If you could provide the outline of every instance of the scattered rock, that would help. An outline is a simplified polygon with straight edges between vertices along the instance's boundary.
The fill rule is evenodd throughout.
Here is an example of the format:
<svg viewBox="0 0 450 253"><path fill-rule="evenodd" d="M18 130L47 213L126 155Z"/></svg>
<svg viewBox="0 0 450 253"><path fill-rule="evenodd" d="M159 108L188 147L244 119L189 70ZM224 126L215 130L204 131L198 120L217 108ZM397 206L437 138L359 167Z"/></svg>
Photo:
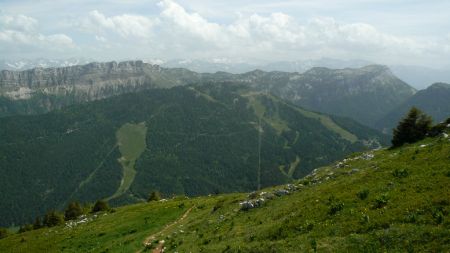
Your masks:
<svg viewBox="0 0 450 253"><path fill-rule="evenodd" d="M89 217L86 215L82 215L76 220L71 220L66 222L65 224L65 228L70 229L71 229L79 225L92 221L98 217L99 216L95 215Z"/></svg>
<svg viewBox="0 0 450 253"><path fill-rule="evenodd" d="M292 184L288 184L289 185L286 185L285 189L288 191L292 191L290 192L298 190L297 186L296 186Z"/></svg>
<svg viewBox="0 0 450 253"><path fill-rule="evenodd" d="M245 211L262 206L265 202L265 199L261 198L257 199L247 200L239 203L241 212L242 211Z"/></svg>
<svg viewBox="0 0 450 253"><path fill-rule="evenodd" d="M338 162L335 166L335 168L344 168L345 166L346 165L342 162Z"/></svg>
<svg viewBox="0 0 450 253"><path fill-rule="evenodd" d="M265 199L269 199L269 200L274 198L275 196L274 194L265 192L261 192L260 195L260 197Z"/></svg>
<svg viewBox="0 0 450 253"><path fill-rule="evenodd" d="M374 154L372 153L365 153L361 156L362 158L362 159L366 160L370 160L374 158Z"/></svg>
<svg viewBox="0 0 450 253"><path fill-rule="evenodd" d="M277 189L279 190L275 190L274 194L277 196L281 196L288 195L289 193L289 191L287 190L281 189Z"/></svg>

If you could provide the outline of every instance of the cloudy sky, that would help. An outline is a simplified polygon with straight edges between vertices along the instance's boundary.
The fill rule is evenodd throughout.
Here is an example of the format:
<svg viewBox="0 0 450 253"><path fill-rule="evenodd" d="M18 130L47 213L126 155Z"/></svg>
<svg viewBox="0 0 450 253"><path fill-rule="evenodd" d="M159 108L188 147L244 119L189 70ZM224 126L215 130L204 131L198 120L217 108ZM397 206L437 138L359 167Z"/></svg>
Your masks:
<svg viewBox="0 0 450 253"><path fill-rule="evenodd" d="M181 58L249 62L328 58L347 59L361 59L386 64L423 65L433 67L450 67L450 1L444 0L231 0L60 0L0 0L0 58L8 59L29 58L58 58L81 57L103 60L146 59L168 59Z"/></svg>

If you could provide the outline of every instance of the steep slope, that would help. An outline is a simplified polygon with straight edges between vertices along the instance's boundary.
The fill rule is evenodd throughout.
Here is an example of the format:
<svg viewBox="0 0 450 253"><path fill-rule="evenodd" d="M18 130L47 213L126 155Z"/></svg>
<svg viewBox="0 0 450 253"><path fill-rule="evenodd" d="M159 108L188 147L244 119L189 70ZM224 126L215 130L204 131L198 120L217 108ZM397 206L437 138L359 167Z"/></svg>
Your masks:
<svg viewBox="0 0 450 253"><path fill-rule="evenodd" d="M150 191L158 190L167 195L175 194L200 195L217 192L247 191L271 185L284 183L307 174L314 168L338 159L352 152L386 143L385 137L348 119L336 118L308 111L285 102L274 96L252 91L243 86L211 84L211 85L175 87L170 89L157 89L124 95L58 110L43 115L7 117L0 119L0 167L2 190L0 194L1 225L8 225L12 223L29 222L32 217L50 208L62 208L70 200L93 201L100 198L109 198L115 204L145 199Z"/></svg>
<svg viewBox="0 0 450 253"><path fill-rule="evenodd" d="M392 150L383 150L354 154L340 162L316 170L306 178L293 184L269 188L248 194L230 194L188 199L179 198L118 208L116 212L95 216L89 215L86 223L79 219L74 226L67 225L49 229L45 228L10 236L0 240L0 247L8 252L58 252L62 251L105 252L147 252L154 248L166 247L164 252L379 252L446 252L450 250L450 224L449 220L450 204L450 167L449 162L450 140L447 134ZM247 209L246 200L255 203L258 198L264 199L259 206Z"/></svg>
<svg viewBox="0 0 450 253"><path fill-rule="evenodd" d="M450 113L450 84L442 83L436 83L423 90L418 92L399 106L394 109L390 112L384 117L377 122L376 127L384 132L389 133L396 126L396 122L400 120L402 116L406 114L410 108L414 106L420 109L432 117L437 123L447 118Z"/></svg>

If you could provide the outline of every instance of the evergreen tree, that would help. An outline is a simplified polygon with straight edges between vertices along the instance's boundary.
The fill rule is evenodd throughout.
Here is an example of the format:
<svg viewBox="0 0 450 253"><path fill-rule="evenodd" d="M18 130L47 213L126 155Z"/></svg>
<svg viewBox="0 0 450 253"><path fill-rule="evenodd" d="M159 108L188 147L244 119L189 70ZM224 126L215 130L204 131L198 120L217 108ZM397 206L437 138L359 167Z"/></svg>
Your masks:
<svg viewBox="0 0 450 253"><path fill-rule="evenodd" d="M42 227L42 223L40 218L38 217L37 216L33 224L33 229L38 229Z"/></svg>
<svg viewBox="0 0 450 253"><path fill-rule="evenodd" d="M51 227L59 225L63 223L64 221L62 214L59 213L54 210L51 210L46 213L43 220L43 225L49 227Z"/></svg>
<svg viewBox="0 0 450 253"><path fill-rule="evenodd" d="M426 136L431 127L432 121L431 117L425 114L418 109L413 106L408 113L406 117L401 120L398 125L393 131L393 135L392 144L393 147L398 147L406 143L413 143L422 139Z"/></svg>
<svg viewBox="0 0 450 253"><path fill-rule="evenodd" d="M71 220L75 219L81 215L83 214L83 210L81 206L78 202L71 202L67 207L64 214L65 218L65 220Z"/></svg>
<svg viewBox="0 0 450 253"><path fill-rule="evenodd" d="M103 200L97 200L97 201L94 205L91 212L93 213L103 211L108 211L110 209L107 201Z"/></svg>
<svg viewBox="0 0 450 253"><path fill-rule="evenodd" d="M161 198L161 196L159 192L158 191L155 191L151 192L147 200L148 202L155 201L159 201Z"/></svg>

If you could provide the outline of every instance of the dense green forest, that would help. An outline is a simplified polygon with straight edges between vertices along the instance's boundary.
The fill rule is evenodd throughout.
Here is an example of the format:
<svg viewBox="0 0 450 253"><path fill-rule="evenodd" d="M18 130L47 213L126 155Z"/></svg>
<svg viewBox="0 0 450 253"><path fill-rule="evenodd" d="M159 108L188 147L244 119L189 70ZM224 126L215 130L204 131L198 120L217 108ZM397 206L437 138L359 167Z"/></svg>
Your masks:
<svg viewBox="0 0 450 253"><path fill-rule="evenodd" d="M307 174L315 167L327 164L355 151L376 147L380 144L387 143L386 137L349 119L332 117L304 110L270 95L249 90L244 86L225 83L151 90L139 93L127 94L81 105L71 106L42 115L26 116L13 116L0 119L0 169L2 190L0 194L0 225L7 226L26 222L31 223L33 218L51 208L63 209L72 199L89 203L101 198L109 198L117 192L124 174L124 163L119 160L122 156L118 143L117 131L126 124L146 124L145 150L133 160L136 175L124 193L109 200L115 205L146 199L150 191L160 191L166 197L176 194L197 195L254 190L262 187L289 182Z"/></svg>

